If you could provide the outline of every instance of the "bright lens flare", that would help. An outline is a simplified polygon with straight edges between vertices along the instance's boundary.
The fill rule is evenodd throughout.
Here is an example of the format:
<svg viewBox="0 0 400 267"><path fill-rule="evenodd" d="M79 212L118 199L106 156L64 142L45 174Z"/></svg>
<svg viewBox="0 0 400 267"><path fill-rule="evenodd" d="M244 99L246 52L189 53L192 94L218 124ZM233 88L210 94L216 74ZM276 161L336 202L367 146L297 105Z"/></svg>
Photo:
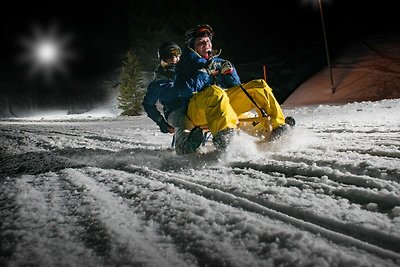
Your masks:
<svg viewBox="0 0 400 267"><path fill-rule="evenodd" d="M26 65L28 70L28 75L30 78L34 78L38 77L43 78L48 82L54 81L56 75L62 74L64 75L68 74L67 68L67 64L69 60L74 58L73 54L69 48L72 39L70 35L61 34L56 25L49 26L48 30L44 30L35 25L30 36L24 37L20 40L24 50L20 58L20 62Z"/></svg>
<svg viewBox="0 0 400 267"><path fill-rule="evenodd" d="M55 43L51 40L45 40L40 42L39 42L35 48L35 54L38 64L51 65L56 63L60 54L59 48L58 48L56 43Z"/></svg>

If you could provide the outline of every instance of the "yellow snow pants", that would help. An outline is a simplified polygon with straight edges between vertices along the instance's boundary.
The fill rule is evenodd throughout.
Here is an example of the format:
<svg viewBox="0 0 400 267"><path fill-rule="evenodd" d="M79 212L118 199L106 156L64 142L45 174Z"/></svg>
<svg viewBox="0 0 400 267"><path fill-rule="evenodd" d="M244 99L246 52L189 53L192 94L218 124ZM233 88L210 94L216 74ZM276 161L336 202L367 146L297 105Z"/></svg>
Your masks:
<svg viewBox="0 0 400 267"><path fill-rule="evenodd" d="M255 108L254 104L250 100L239 86L236 86L225 90L215 85L206 88L202 91L194 94L190 100L187 111L187 115L190 121L195 125L203 125L207 124L210 131L213 135L226 128L236 128L238 123L238 116ZM257 79L242 85L257 104L262 109L270 116L273 129L285 124L285 118L281 108L274 96L271 89L263 79Z"/></svg>

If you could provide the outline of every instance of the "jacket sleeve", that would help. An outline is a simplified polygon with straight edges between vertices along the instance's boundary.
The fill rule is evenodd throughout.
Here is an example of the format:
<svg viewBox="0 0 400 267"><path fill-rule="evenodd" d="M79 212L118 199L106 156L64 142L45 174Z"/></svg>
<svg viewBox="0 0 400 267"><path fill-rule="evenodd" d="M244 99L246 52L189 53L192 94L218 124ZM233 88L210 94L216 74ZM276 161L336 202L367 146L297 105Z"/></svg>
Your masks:
<svg viewBox="0 0 400 267"><path fill-rule="evenodd" d="M142 104L145 111L150 119L151 119L156 123L158 124L164 122L166 123L165 119L157 108L156 104L159 99L160 93L160 87L158 83L159 82L154 81L149 84L147 91Z"/></svg>
<svg viewBox="0 0 400 267"><path fill-rule="evenodd" d="M223 88L229 88L240 85L241 83L240 78L235 68L233 68L233 72L230 74L225 75L221 74L219 74L219 82Z"/></svg>
<svg viewBox="0 0 400 267"><path fill-rule="evenodd" d="M175 84L180 91L180 96L185 97L190 97L194 92L198 92L202 90L213 83L213 77L206 71L207 60L204 59L197 56L192 53L188 54L189 55L184 55L180 62L178 63L177 68L177 75Z"/></svg>

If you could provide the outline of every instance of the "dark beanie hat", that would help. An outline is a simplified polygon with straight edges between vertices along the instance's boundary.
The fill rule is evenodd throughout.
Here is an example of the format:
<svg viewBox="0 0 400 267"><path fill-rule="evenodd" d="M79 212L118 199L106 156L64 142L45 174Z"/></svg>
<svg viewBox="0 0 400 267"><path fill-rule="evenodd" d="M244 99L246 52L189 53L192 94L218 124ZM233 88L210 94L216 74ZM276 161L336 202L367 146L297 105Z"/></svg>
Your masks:
<svg viewBox="0 0 400 267"><path fill-rule="evenodd" d="M180 48L176 43L166 41L168 42L163 42L160 46L158 50L158 56L159 60L165 60L170 58L174 55L181 55L182 53Z"/></svg>

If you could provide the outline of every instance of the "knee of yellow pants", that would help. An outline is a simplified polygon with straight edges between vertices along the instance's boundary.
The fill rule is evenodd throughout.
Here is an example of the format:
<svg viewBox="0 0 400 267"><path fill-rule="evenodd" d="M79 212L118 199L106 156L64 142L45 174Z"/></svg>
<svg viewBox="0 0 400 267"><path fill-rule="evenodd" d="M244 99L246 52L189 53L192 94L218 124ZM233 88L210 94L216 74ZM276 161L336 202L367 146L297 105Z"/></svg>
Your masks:
<svg viewBox="0 0 400 267"><path fill-rule="evenodd" d="M221 130L228 128L236 128L236 124L238 123L237 116L235 112L230 104L229 98L225 91L217 86L213 85L200 92L195 94L192 98L189 104L188 109L188 115L191 121L196 125L200 125L207 124L210 131L214 134Z"/></svg>
<svg viewBox="0 0 400 267"><path fill-rule="evenodd" d="M209 101L215 101L215 99L220 99L220 98L225 96L226 94L225 90L215 85L212 85L204 89L205 96L206 95L209 99Z"/></svg>
<svg viewBox="0 0 400 267"><path fill-rule="evenodd" d="M262 79L256 79L244 84L244 87L247 89L255 88L253 89L264 90L265 90L270 93L272 93L272 88Z"/></svg>
<svg viewBox="0 0 400 267"><path fill-rule="evenodd" d="M221 88L214 85L212 85L199 92L195 93L190 100L187 111L187 115L192 123L197 126L202 126L208 124L206 111L207 107L211 105L216 105L213 103L218 102L218 99L222 97L224 93Z"/></svg>
<svg viewBox="0 0 400 267"><path fill-rule="evenodd" d="M256 101L267 113L267 114L271 116L271 124L274 129L285 123L285 118L281 108L272 91L272 90L264 80L260 79L256 79L249 82L243 86L249 91L254 90L258 93L254 95ZM259 113L260 116L260 112Z"/></svg>

